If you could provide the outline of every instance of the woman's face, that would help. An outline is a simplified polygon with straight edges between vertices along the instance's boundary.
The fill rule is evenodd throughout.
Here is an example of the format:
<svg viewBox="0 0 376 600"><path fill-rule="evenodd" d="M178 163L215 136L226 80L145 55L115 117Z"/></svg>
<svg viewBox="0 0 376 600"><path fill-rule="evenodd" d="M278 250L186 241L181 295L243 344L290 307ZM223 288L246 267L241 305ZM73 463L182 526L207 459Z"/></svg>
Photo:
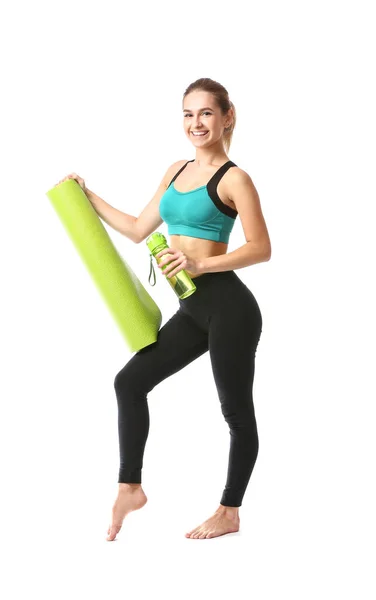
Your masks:
<svg viewBox="0 0 376 600"><path fill-rule="evenodd" d="M223 116L211 93L204 91L195 91L190 93L184 98L183 105L183 122L185 132L188 138L193 144L196 147L208 146L218 141L223 135L223 129L231 123L229 117ZM203 135L195 135L194 132L207 132Z"/></svg>

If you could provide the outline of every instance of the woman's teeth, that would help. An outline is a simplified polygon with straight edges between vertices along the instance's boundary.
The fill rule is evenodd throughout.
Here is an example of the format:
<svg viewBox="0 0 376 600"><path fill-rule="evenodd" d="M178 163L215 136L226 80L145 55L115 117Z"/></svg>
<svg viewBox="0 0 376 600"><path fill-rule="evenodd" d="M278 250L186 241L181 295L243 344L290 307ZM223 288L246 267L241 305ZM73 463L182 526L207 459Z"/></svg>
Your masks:
<svg viewBox="0 0 376 600"><path fill-rule="evenodd" d="M204 132L193 132L191 133L195 136L201 136L201 137L205 136L208 132L208 131Z"/></svg>

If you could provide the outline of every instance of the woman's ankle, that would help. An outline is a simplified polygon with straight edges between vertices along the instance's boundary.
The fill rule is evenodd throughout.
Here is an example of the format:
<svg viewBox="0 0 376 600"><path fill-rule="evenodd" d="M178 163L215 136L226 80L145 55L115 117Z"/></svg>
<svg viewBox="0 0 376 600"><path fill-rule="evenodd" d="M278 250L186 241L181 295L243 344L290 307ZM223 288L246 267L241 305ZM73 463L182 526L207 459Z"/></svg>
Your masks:
<svg viewBox="0 0 376 600"><path fill-rule="evenodd" d="M233 507L227 506L220 504L219 507L216 512L225 514L230 517L232 518L237 517L239 517L239 507Z"/></svg>
<svg viewBox="0 0 376 600"><path fill-rule="evenodd" d="M128 483L122 482L120 483L119 484L119 490L127 490L141 488L141 483Z"/></svg>

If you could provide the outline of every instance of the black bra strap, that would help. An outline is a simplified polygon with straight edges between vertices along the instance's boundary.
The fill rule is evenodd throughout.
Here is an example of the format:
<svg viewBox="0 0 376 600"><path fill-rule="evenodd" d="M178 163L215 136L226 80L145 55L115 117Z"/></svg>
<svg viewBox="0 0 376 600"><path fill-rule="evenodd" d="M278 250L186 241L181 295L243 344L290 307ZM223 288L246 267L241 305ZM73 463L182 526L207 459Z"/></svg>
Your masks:
<svg viewBox="0 0 376 600"><path fill-rule="evenodd" d="M237 215L237 211L224 203L218 196L217 187L220 180L230 167L237 166L233 161L227 161L215 172L213 176L210 180L207 185L207 190L210 197L214 203L221 212L234 219L235 219Z"/></svg>
<svg viewBox="0 0 376 600"><path fill-rule="evenodd" d="M170 187L171 184L177 177L185 168L189 162L194 162L195 159L193 159L188 161L178 170L178 171L174 176L170 182L168 187Z"/></svg>
<svg viewBox="0 0 376 600"><path fill-rule="evenodd" d="M218 184L220 180L230 167L234 166L238 166L235 163L230 160L225 163L217 170L209 181L207 185L209 188L209 186L215 189L216 189Z"/></svg>

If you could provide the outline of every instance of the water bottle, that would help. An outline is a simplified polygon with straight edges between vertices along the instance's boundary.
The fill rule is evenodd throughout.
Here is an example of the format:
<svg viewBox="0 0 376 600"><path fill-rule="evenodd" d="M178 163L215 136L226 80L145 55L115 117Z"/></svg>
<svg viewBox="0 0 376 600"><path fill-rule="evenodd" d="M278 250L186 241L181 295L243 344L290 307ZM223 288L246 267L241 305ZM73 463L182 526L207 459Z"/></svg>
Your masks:
<svg viewBox="0 0 376 600"><path fill-rule="evenodd" d="M155 285L155 273L153 268L152 259L154 257L158 265L166 256L171 256L169 253L159 257L154 256L164 249L168 247L167 241L164 235L160 232L156 232L147 238L146 243L151 253L150 256L150 262L149 285ZM179 298L180 299L186 298L196 291L196 286L185 270L181 270L175 275L171 277L165 277ZM154 284L150 284L150 278L152 271L154 275ZM162 267L162 272L167 265L167 264Z"/></svg>

